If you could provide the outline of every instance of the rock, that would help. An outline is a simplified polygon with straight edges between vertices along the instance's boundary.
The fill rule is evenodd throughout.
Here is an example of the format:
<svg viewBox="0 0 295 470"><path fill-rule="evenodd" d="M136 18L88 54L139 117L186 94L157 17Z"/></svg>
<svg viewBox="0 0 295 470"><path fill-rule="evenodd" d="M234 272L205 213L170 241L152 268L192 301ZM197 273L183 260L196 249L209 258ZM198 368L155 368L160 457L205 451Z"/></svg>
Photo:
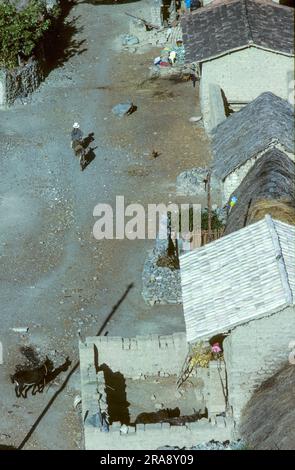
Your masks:
<svg viewBox="0 0 295 470"><path fill-rule="evenodd" d="M190 122L194 123L199 122L202 118L202 116L194 116L190 118L189 121Z"/></svg>
<svg viewBox="0 0 295 470"><path fill-rule="evenodd" d="M156 395L154 394L153 395L152 394L150 398L152 401L156 400Z"/></svg>
<svg viewBox="0 0 295 470"><path fill-rule="evenodd" d="M120 433L123 434L127 434L128 432L128 426L124 424L123 424L120 429Z"/></svg>
<svg viewBox="0 0 295 470"><path fill-rule="evenodd" d="M59 4L59 0L45 0L45 4L47 12L50 12L53 8L58 6Z"/></svg>
<svg viewBox="0 0 295 470"><path fill-rule="evenodd" d="M10 329L13 331L19 333L28 333L29 329L29 327L15 327Z"/></svg>
<svg viewBox="0 0 295 470"><path fill-rule="evenodd" d="M80 395L76 395L74 399L73 404L74 408L76 409L79 404L80 404L82 400L81 401L81 397Z"/></svg>
<svg viewBox="0 0 295 470"><path fill-rule="evenodd" d="M128 35L124 35L122 39L122 45L125 46L133 46L139 43L139 40L137 36L126 34Z"/></svg>
<svg viewBox="0 0 295 470"><path fill-rule="evenodd" d="M112 113L118 117L122 117L127 114L131 111L134 105L133 104L131 101L129 101L125 103L120 103L113 107L112 109Z"/></svg>

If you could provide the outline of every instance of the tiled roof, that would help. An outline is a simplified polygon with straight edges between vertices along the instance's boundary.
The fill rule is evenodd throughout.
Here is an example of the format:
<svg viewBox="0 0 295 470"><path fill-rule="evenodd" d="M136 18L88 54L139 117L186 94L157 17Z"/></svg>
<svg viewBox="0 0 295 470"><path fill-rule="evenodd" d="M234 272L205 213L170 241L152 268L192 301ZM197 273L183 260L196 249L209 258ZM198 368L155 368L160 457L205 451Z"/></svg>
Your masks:
<svg viewBox="0 0 295 470"><path fill-rule="evenodd" d="M271 1L261 0L234 0L217 4L213 3L206 7L198 9L192 14L183 16L181 23L182 28L186 62L200 62L217 57L225 53L252 45L284 54L294 55L294 12L292 8L280 5Z"/></svg>
<svg viewBox="0 0 295 470"><path fill-rule="evenodd" d="M294 304L295 282L295 227L274 220L268 214L264 219L258 222L217 240L180 257L181 275L184 314L186 326L187 340L192 342L205 338L209 338L219 333L227 332L236 326L252 320L266 316Z"/></svg>
<svg viewBox="0 0 295 470"><path fill-rule="evenodd" d="M265 213L264 206L271 215L280 220L291 224L295 224L295 164L287 155L273 147L257 160L239 186L233 194L237 199L237 203L231 210L228 217L224 234L226 235L242 228L246 225L256 222L261 218L261 214Z"/></svg>
<svg viewBox="0 0 295 470"><path fill-rule="evenodd" d="M274 141L280 142L287 152L294 152L294 109L291 104L270 92L265 92L259 96L239 111L231 115L217 126L212 132L213 171L215 175L222 179L224 179L237 168L265 149Z"/></svg>

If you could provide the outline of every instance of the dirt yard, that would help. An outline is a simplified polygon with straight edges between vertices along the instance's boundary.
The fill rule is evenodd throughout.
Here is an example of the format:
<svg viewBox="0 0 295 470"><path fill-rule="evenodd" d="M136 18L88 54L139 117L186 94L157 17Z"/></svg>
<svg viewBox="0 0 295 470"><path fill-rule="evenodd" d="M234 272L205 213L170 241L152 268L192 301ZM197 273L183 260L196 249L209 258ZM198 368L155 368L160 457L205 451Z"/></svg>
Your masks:
<svg viewBox="0 0 295 470"><path fill-rule="evenodd" d="M78 333L93 336L132 282L133 287L119 307L107 328L110 335L129 336L152 333L167 334L184 330L182 307L148 307L141 298L141 273L147 250L154 244L148 240L95 240L92 232L94 223L93 210L96 204L104 202L114 205L116 195L124 195L126 204L133 202L144 204L175 201L175 180L178 173L188 168L207 164L210 157L204 131L189 123L189 118L200 114L197 92L190 82L160 81L147 81L148 68L159 51L152 49L141 54L118 51L118 37L128 31L128 18L123 12L138 13L148 7L148 0L133 3L112 3L79 2L69 11L66 22L72 21L76 28L71 39L78 44L76 52L53 69L37 92L23 103L1 113L0 148L2 167L0 193L0 280L1 311L0 316L1 341L3 346L3 363L0 367L1 407L0 444L18 446L66 376L63 371L43 393L25 399L16 397L9 377L17 365L26 362L20 348L33 347L41 361L47 354L57 367L69 356L73 365L78 359ZM80 393L80 377L77 369L64 391L46 414L24 448L29 449L77 449L83 446L80 418L73 407L74 397ZM82 173L70 149L70 131L74 121L79 121L85 134L94 132L95 159ZM118 120L111 112L112 106L129 98L137 105L137 112ZM23 334L12 331L16 327L29 327L28 333ZM153 148L161 155L151 160Z"/></svg>

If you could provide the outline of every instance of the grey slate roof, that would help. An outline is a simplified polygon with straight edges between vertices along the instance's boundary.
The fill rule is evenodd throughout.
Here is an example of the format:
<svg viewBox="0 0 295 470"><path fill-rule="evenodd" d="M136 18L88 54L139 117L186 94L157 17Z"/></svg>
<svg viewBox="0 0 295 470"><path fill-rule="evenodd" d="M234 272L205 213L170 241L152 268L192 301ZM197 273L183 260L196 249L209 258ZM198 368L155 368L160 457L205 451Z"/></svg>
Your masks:
<svg viewBox="0 0 295 470"><path fill-rule="evenodd" d="M287 155L275 148L268 151L261 157L256 162L233 194L237 197L237 203L230 211L225 228L224 235L231 233L259 220L265 211L264 207L266 206L266 210L277 219L290 224L295 224L295 164Z"/></svg>
<svg viewBox="0 0 295 470"><path fill-rule="evenodd" d="M291 104L270 92L265 92L259 96L239 111L231 115L217 126L212 132L213 171L215 175L224 180L229 174L265 149L274 141L280 142L288 152L294 153L294 109Z"/></svg>
<svg viewBox="0 0 295 470"><path fill-rule="evenodd" d="M252 45L284 54L294 55L294 10L289 7L283 6L267 0L234 0L215 4L213 3L208 6L197 10L192 14L183 16L181 22L185 52L186 63L200 62L215 58L225 53Z"/></svg>
<svg viewBox="0 0 295 470"><path fill-rule="evenodd" d="M184 314L186 326L187 340L193 342L200 339L209 338L217 334L227 332L234 327L249 321L269 315L294 304L295 284L295 227L272 219L268 214L264 219L188 253L180 257L181 276Z"/></svg>

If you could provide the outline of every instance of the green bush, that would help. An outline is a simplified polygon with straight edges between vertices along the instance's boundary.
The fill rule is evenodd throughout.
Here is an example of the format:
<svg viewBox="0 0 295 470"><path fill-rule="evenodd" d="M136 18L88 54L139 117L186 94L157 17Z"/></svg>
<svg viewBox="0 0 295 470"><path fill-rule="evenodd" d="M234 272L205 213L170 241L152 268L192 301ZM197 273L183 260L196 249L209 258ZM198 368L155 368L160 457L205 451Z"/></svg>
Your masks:
<svg viewBox="0 0 295 470"><path fill-rule="evenodd" d="M21 55L27 58L32 54L36 46L45 33L50 28L51 21L46 12L44 4L38 0L31 0L26 7L18 11L15 5L7 1L0 4L0 65L8 68L12 68L18 65L18 57Z"/></svg>
<svg viewBox="0 0 295 470"><path fill-rule="evenodd" d="M211 229L214 230L220 230L225 227L219 218L217 213L216 210L212 210L211 213ZM206 207L203 211L202 209L201 218L201 226L202 230L208 230L208 210Z"/></svg>

